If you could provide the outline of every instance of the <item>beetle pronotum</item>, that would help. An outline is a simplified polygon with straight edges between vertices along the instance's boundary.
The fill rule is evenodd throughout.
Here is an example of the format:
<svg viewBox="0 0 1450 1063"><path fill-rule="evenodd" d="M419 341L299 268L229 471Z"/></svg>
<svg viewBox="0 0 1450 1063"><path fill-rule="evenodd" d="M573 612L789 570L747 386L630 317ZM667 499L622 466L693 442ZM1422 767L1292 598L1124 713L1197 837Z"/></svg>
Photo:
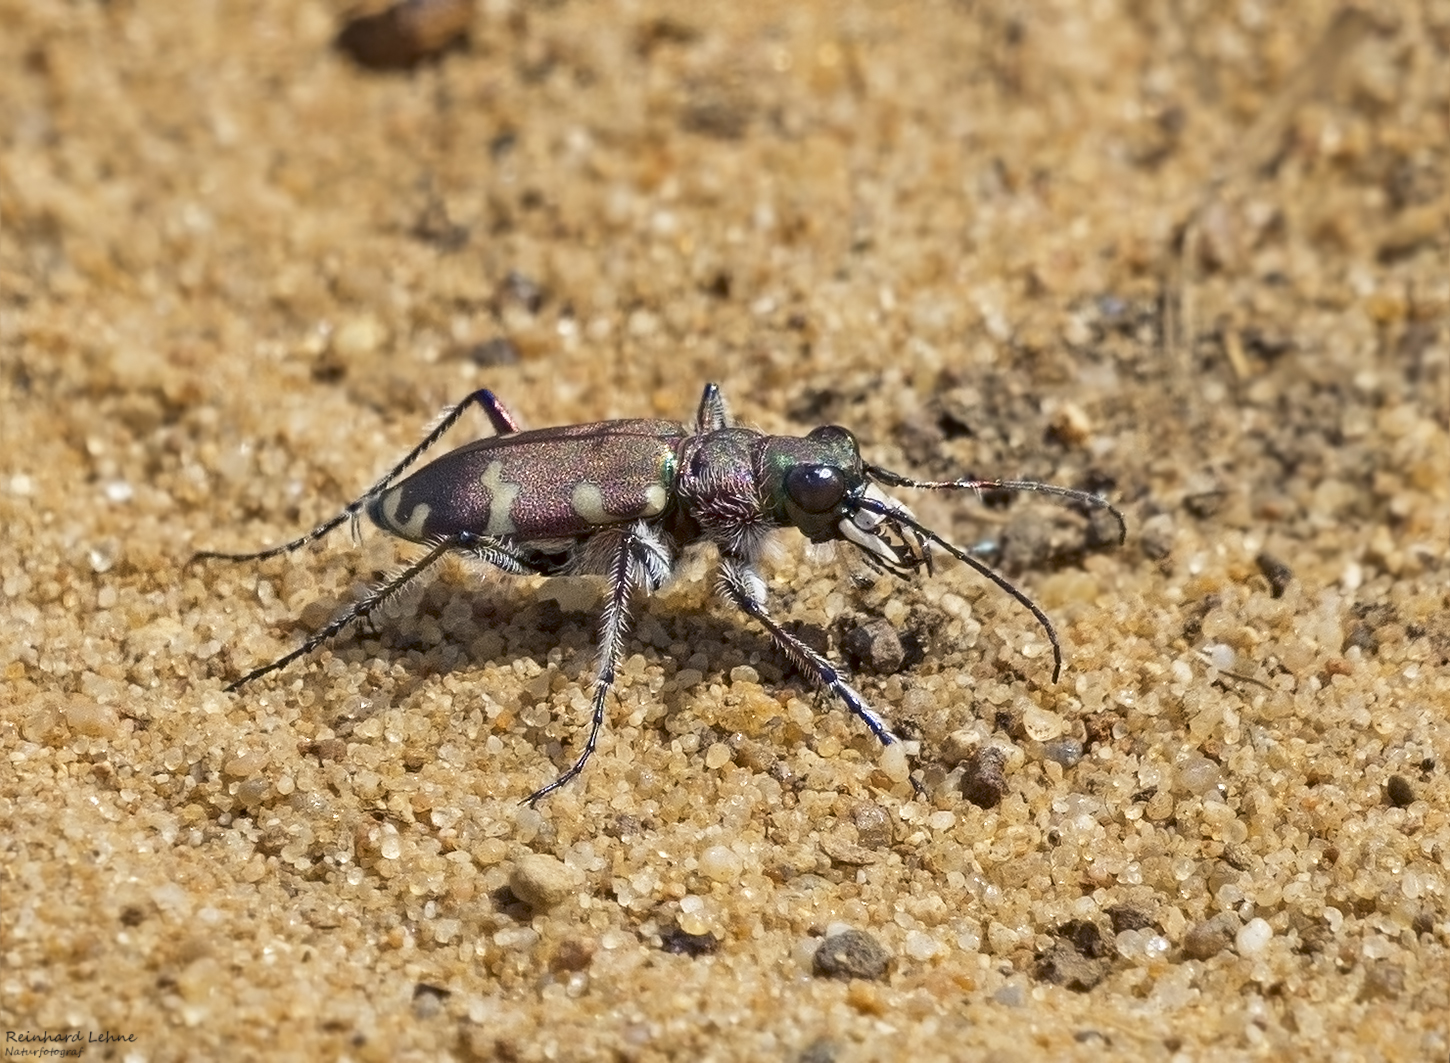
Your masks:
<svg viewBox="0 0 1450 1063"><path fill-rule="evenodd" d="M517 575L597 574L607 578L589 736L573 765L525 799L531 806L579 775L596 747L622 652L634 591L654 592L677 572L685 551L708 542L718 549L720 593L765 628L772 640L799 669L836 697L885 745L899 740L888 725L846 680L841 669L780 625L769 613L759 564L773 532L793 526L814 543L845 541L873 568L904 577L931 565L931 547L943 549L1001 588L1032 613L1052 643L1055 682L1062 666L1057 632L1044 612L1008 580L918 521L908 508L882 491L881 486L929 490L1012 490L1051 494L1113 515L1123 542L1127 528L1120 511L1096 494L1036 481L968 478L948 481L920 481L863 461L854 435L839 426L820 426L803 437L771 435L733 423L717 386L706 384L693 428L667 420L629 419L524 431L495 394L483 388L448 410L412 451L361 497L307 534L282 545L250 554L199 552L192 560L257 561L296 551L364 512L383 531L426 547L424 554L288 653L229 684L231 691L303 657L393 597L448 554L457 554ZM406 478L399 479L472 405L482 408L497 433L444 454Z"/></svg>

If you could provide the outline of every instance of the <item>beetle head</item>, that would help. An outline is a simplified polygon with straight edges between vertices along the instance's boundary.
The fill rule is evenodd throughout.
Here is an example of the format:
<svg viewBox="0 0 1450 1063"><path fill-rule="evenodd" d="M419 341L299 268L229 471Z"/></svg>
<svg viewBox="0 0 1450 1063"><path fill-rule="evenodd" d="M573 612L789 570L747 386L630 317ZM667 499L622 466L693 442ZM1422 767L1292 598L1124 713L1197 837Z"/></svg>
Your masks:
<svg viewBox="0 0 1450 1063"><path fill-rule="evenodd" d="M804 437L768 437L762 462L766 495L775 506L778 520L797 529L814 543L847 540L862 550L871 562L905 575L927 561L922 541L893 516L898 513L910 518L910 511L869 482L855 437L845 428L833 425L816 428Z"/></svg>

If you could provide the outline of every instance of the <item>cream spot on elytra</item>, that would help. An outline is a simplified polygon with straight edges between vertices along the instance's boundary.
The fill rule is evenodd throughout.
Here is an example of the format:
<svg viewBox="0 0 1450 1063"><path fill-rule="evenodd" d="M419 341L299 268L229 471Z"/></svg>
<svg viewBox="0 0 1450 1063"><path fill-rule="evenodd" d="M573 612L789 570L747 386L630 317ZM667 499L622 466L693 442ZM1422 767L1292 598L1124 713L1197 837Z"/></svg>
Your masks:
<svg viewBox="0 0 1450 1063"><path fill-rule="evenodd" d="M413 541L421 541L431 508L425 503L418 503L412 509L406 522L400 520L399 511L402 499L402 488L393 488L384 498L382 510L389 529L401 537Z"/></svg>
<svg viewBox="0 0 1450 1063"><path fill-rule="evenodd" d="M580 482L574 487L571 497L571 504L575 512L590 524L598 525L614 523L615 519L609 516L604 509L602 492L598 484L587 482Z"/></svg>
<svg viewBox="0 0 1450 1063"><path fill-rule="evenodd" d="M521 491L521 484L505 482L502 478L503 464L501 460L490 463L479 480L480 485L489 493L489 516L485 534L492 537L512 535L517 530L511 516L513 506Z"/></svg>
<svg viewBox="0 0 1450 1063"><path fill-rule="evenodd" d="M645 492L646 502L637 515L642 518L647 518L656 516L663 512L668 500L667 492L662 485L655 484L648 487Z"/></svg>

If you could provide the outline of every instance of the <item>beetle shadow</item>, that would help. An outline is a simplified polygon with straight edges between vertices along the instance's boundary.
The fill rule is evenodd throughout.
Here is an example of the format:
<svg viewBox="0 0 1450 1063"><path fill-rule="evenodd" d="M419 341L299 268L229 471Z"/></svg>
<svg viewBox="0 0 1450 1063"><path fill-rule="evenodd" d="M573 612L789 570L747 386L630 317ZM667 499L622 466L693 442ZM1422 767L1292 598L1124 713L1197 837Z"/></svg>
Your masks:
<svg viewBox="0 0 1450 1063"><path fill-rule="evenodd" d="M359 651L388 665L406 662L405 675L396 680L391 698L394 703L413 697L436 675L467 675L486 668L530 659L544 673L551 669L592 691L598 656L598 635L605 594L587 609L567 609L524 580L492 580L482 585L439 580L424 587L418 595L376 615L328 644L336 656L349 656ZM671 595L652 597L638 595L633 603L631 628L624 638L623 658L642 653L656 661L673 660L678 670L698 651L707 653L706 679L729 675L730 669L744 664L768 665L770 687L810 693L816 684L796 666L767 633L752 626L747 615L713 601L707 610L671 601ZM826 648L827 630L786 620L782 625L837 662L838 654ZM677 655L659 645L661 629L670 646L687 645L688 652ZM356 724L363 716L349 714L335 721ZM655 638L640 637L641 626L652 628ZM549 659L562 648L562 659ZM467 611L470 619L456 622Z"/></svg>

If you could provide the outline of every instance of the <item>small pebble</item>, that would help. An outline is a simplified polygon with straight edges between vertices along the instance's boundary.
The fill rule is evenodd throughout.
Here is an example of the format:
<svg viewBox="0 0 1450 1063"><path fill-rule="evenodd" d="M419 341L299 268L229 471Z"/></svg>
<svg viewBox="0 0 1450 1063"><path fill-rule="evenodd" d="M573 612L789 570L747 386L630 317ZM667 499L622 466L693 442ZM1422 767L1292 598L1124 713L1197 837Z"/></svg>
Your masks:
<svg viewBox="0 0 1450 1063"><path fill-rule="evenodd" d="M413 1001L413 1013L416 1018L423 1020L434 1017L444 1010L444 1002L450 994L449 990L419 982L414 988Z"/></svg>
<svg viewBox="0 0 1450 1063"><path fill-rule="evenodd" d="M797 1058L797 1063L836 1063L838 1056L838 1047L835 1042L823 1038L813 1042L803 1050Z"/></svg>
<svg viewBox="0 0 1450 1063"><path fill-rule="evenodd" d="M244 781L237 786L236 796L240 804L247 808L253 808L262 802L269 792L270 784L265 778L252 778Z"/></svg>
<svg viewBox="0 0 1450 1063"><path fill-rule="evenodd" d="M1273 937L1273 930L1264 919L1257 917L1252 919L1239 930L1235 938L1235 946L1241 956L1252 956L1262 951Z"/></svg>
<svg viewBox="0 0 1450 1063"><path fill-rule="evenodd" d="M545 298L544 289L535 280L513 269L507 274L496 295L496 300L501 303L508 301L516 304L531 314L536 313L541 308ZM437 0L433 0L433 7L471 7L468 3L460 4L455 1L447 5Z"/></svg>
<svg viewBox="0 0 1450 1063"><path fill-rule="evenodd" d="M207 1001L215 990L225 985L228 980L226 971L218 961L210 956L201 956L190 963L176 975L176 988L183 999L193 1003Z"/></svg>
<svg viewBox="0 0 1450 1063"><path fill-rule="evenodd" d="M1240 843L1228 842L1223 846L1223 860L1231 867L1240 871L1249 871L1253 866L1253 860L1252 851L1246 846Z"/></svg>
<svg viewBox="0 0 1450 1063"><path fill-rule="evenodd" d="M1145 521L1139 535L1139 544L1144 556L1153 561L1162 561L1171 555L1174 544L1176 533L1171 514L1159 514Z"/></svg>
<svg viewBox="0 0 1450 1063"><path fill-rule="evenodd" d="M856 828L858 836L858 843L864 848L877 849L889 847L894 840L894 826L891 816L880 806L871 802L863 801L857 803L851 810L852 821Z"/></svg>
<svg viewBox="0 0 1450 1063"><path fill-rule="evenodd" d="M1184 953L1192 959L1206 960L1220 953L1233 941L1240 928L1240 921L1234 913L1224 912L1197 924L1185 934L1182 943Z"/></svg>
<svg viewBox="0 0 1450 1063"><path fill-rule="evenodd" d="M1005 754L995 746L983 746L970 760L962 777L961 788L964 796L972 803L982 808L993 808L1000 802L1007 789L1004 771L1006 760Z"/></svg>
<svg viewBox="0 0 1450 1063"><path fill-rule="evenodd" d="M1059 738L1043 743L1043 752L1046 759L1057 763L1066 768L1074 767L1083 757L1083 745L1079 740L1071 738Z"/></svg>
<svg viewBox="0 0 1450 1063"><path fill-rule="evenodd" d="M723 845L715 845L707 848L699 857L699 869L702 874L715 881L725 883L733 882L739 878L743 870L743 862L740 856L728 847Z"/></svg>
<svg viewBox="0 0 1450 1063"><path fill-rule="evenodd" d="M113 708L91 701L78 698L65 704L63 712L66 723L74 732L93 737L115 737L119 729L119 720L116 712Z"/></svg>
<svg viewBox="0 0 1450 1063"><path fill-rule="evenodd" d="M692 957L712 954L718 950L720 942L712 933L690 933L677 926L665 930L661 935L661 950L667 953Z"/></svg>
<svg viewBox="0 0 1450 1063"><path fill-rule="evenodd" d="M939 749L939 757L946 766L955 767L975 756L981 744L981 737L973 731L963 729L951 733L943 741ZM908 700L912 699L913 692L908 694Z"/></svg>
<svg viewBox="0 0 1450 1063"><path fill-rule="evenodd" d="M559 943L549 961L549 968L556 972L576 972L586 969L593 959L596 949L596 942L586 939L567 938Z"/></svg>
<svg viewBox="0 0 1450 1063"><path fill-rule="evenodd" d="M1412 784L1403 776L1396 774L1387 779L1386 794L1389 801L1394 807L1401 808L1409 807L1415 800L1415 794Z"/></svg>
<svg viewBox="0 0 1450 1063"><path fill-rule="evenodd" d="M1011 983L1000 988L992 997L995 1002L1004 1006L1016 1008L1024 1006L1027 1000L1025 987L1018 983Z"/></svg>
<svg viewBox="0 0 1450 1063"><path fill-rule="evenodd" d="M825 939L815 953L813 964L814 972L819 976L843 979L859 978L869 980L879 979L886 974L893 956L870 935L860 930L847 930Z"/></svg>
<svg viewBox="0 0 1450 1063"><path fill-rule="evenodd" d="M1092 920L1070 920L1056 929L1055 934L1071 944L1074 949L1083 956L1094 959L1102 958L1109 955L1110 950L1101 928Z"/></svg>
<svg viewBox="0 0 1450 1063"><path fill-rule="evenodd" d="M760 683L760 677L758 671L749 665L740 665L732 668L730 672L730 679L732 683Z"/></svg>
<svg viewBox="0 0 1450 1063"><path fill-rule="evenodd" d="M475 344L467 349L465 356L477 366L489 368L517 364L520 359L518 348L512 341L505 337L495 337L483 342Z"/></svg>
<svg viewBox="0 0 1450 1063"><path fill-rule="evenodd" d="M920 963L930 959L941 951L941 945L934 937L922 931L912 931L906 935L904 950L908 956Z"/></svg>
<svg viewBox="0 0 1450 1063"><path fill-rule="evenodd" d="M1121 933L1125 931L1146 929L1153 925L1153 920L1150 913L1130 904L1121 904L1111 906L1105 910L1109 917L1115 934Z"/></svg>
<svg viewBox="0 0 1450 1063"><path fill-rule="evenodd" d="M345 321L332 336L332 350L344 358L350 359L370 354L382 344L384 337L383 327L375 317L365 314Z"/></svg>
<svg viewBox="0 0 1450 1063"><path fill-rule="evenodd" d="M903 746L899 741L883 748L880 761L880 769L894 782L903 782L910 778L910 765Z"/></svg>
<svg viewBox="0 0 1450 1063"><path fill-rule="evenodd" d="M900 670L905 660L905 651L898 633L888 620L878 619L853 629L843 640L843 649L849 662L854 668L879 674L893 674Z"/></svg>
<svg viewBox="0 0 1450 1063"><path fill-rule="evenodd" d="M1281 598L1293 578L1292 570L1285 562L1267 553L1259 553L1255 560L1261 572L1269 580L1272 598Z"/></svg>
<svg viewBox="0 0 1450 1063"><path fill-rule="evenodd" d="M1050 946L1036 959L1033 969L1034 976L1040 980L1051 984L1060 985L1075 992L1088 992L1105 977L1108 970L1107 961L1090 957L1080 952L1068 942L1060 941Z"/></svg>
<svg viewBox="0 0 1450 1063"><path fill-rule="evenodd" d="M546 910L559 904L576 888L577 880L574 872L561 861L547 854L529 854L518 860L510 877L509 886L512 893L527 905L537 910Z"/></svg>
<svg viewBox="0 0 1450 1063"><path fill-rule="evenodd" d="M1202 520L1208 520L1221 509L1227 496L1227 492L1220 490L1211 490L1186 496L1183 500L1183 506L1191 515Z"/></svg>
<svg viewBox="0 0 1450 1063"><path fill-rule="evenodd" d="M1221 777L1220 769L1217 764L1207 758L1197 757L1187 761L1177 768L1177 782L1179 788L1195 795L1201 796L1218 787Z"/></svg>
<svg viewBox="0 0 1450 1063"><path fill-rule="evenodd" d="M1091 437L1094 429L1092 420L1080 406L1070 401L1065 401L1058 409L1053 416L1049 426L1051 432L1056 439L1073 446L1084 446Z"/></svg>
<svg viewBox="0 0 1450 1063"><path fill-rule="evenodd" d="M1056 738L1062 734L1065 724L1061 716L1033 704L1024 709L1022 716L1022 726L1026 735L1034 741L1045 742Z"/></svg>
<svg viewBox="0 0 1450 1063"><path fill-rule="evenodd" d="M1385 1000L1395 1000L1403 993L1405 986L1405 970L1403 966L1382 960L1367 964L1364 981L1358 995L1358 1001Z"/></svg>
<svg viewBox="0 0 1450 1063"><path fill-rule="evenodd" d="M463 38L473 18L473 3L469 0L402 0L384 11L351 19L338 35L335 45L363 67L374 69L405 69L440 54Z"/></svg>

